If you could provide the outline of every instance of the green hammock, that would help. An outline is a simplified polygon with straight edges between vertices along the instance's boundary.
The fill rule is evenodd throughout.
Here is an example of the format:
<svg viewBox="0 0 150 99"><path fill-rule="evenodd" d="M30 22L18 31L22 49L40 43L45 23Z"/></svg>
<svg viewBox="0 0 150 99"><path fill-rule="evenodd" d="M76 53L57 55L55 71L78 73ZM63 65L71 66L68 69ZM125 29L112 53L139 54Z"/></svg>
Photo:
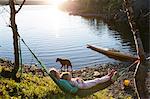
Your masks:
<svg viewBox="0 0 150 99"><path fill-rule="evenodd" d="M32 51L27 45L23 39L21 39L22 41L34 57L44 70L51 78L56 84L60 89L66 93L72 94L73 95L77 95L81 97L82 97L93 94L94 93L106 88L112 84L112 83L113 82L109 81L102 83L100 83L95 86L91 87L93 88L83 89L78 89L77 87L73 87L69 82L69 81L61 79L59 80L57 79L49 72L48 71L45 66L45 65L42 64L42 63ZM124 72L128 69L133 65L135 64L135 62L128 67L120 72L119 73L118 77L116 77L118 76L114 77L114 82L119 76L120 75L124 74L122 73Z"/></svg>

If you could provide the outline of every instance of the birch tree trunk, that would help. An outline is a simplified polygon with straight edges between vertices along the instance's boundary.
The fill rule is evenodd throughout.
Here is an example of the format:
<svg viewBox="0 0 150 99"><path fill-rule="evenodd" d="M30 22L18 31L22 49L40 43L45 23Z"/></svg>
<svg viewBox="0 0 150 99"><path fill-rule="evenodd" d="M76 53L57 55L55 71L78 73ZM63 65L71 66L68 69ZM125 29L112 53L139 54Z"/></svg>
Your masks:
<svg viewBox="0 0 150 99"><path fill-rule="evenodd" d="M129 24L131 28L131 30L133 34L136 47L137 54L142 62L143 61L146 59L145 56L143 45L140 37L140 33L138 28L137 27L134 17L134 13L131 3L132 0L124 0L124 6L125 6L128 19Z"/></svg>
<svg viewBox="0 0 150 99"><path fill-rule="evenodd" d="M146 59L143 47L142 42L140 38L140 33L138 28L137 27L134 17L134 13L131 3L132 0L124 0L124 6L126 10L127 15L129 24L131 28L131 30L133 34L136 48L137 54L139 58L139 62L136 67L134 75L134 83L137 94L137 96L139 99L142 98L140 99L145 99L147 98L146 93L145 81L146 77L146 66L145 61Z"/></svg>

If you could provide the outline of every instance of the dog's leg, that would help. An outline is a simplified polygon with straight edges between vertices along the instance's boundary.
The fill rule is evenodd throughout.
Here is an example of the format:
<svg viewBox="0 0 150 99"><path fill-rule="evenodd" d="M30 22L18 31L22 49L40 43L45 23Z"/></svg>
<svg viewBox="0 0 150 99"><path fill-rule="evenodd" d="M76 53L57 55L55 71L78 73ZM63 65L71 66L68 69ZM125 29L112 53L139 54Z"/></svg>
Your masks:
<svg viewBox="0 0 150 99"><path fill-rule="evenodd" d="M60 69L61 69L61 72L62 70L63 64Z"/></svg>

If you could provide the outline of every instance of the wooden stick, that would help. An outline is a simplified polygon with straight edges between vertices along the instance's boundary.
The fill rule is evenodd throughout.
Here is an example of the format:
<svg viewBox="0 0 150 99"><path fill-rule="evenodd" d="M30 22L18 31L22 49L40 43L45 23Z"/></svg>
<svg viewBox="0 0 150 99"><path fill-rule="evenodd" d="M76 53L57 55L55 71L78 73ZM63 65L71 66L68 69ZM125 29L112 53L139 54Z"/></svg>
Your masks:
<svg viewBox="0 0 150 99"><path fill-rule="evenodd" d="M131 30L133 34L136 47L137 55L138 55L140 60L143 61L146 59L145 56L144 50L142 42L140 38L140 33L138 28L135 22L134 13L131 3L132 0L124 0L124 6L126 10L125 10L127 14L129 24L131 28Z"/></svg>
<svg viewBox="0 0 150 99"><path fill-rule="evenodd" d="M137 95L137 98L140 99L141 99L137 88L136 81L136 76L138 69L140 65L140 60L137 64L134 74L134 83L135 91Z"/></svg>

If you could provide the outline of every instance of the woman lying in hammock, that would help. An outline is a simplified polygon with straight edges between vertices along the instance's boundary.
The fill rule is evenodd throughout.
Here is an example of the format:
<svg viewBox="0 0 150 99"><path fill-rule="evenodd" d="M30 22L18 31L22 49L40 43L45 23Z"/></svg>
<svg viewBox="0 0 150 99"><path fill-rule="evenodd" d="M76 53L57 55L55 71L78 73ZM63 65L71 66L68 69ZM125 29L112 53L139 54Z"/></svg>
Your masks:
<svg viewBox="0 0 150 99"><path fill-rule="evenodd" d="M87 89L97 85L98 84L106 82L110 80L114 81L111 79L112 77L113 76L117 73L115 70L108 70L108 74L100 78L96 78L92 80L89 80L85 81L78 77L76 78L72 78L71 73L67 72L62 73L62 75L60 75L60 74L57 70L53 68L53 69L50 70L50 73L54 75L58 80L61 79L68 80L66 81L70 82L71 85L79 88L80 89Z"/></svg>
<svg viewBox="0 0 150 99"><path fill-rule="evenodd" d="M82 79L78 77L74 78L72 78L72 76L70 72L66 72L62 73L61 78L62 79L64 79L70 82L71 84L72 85L78 87L80 89L87 89L97 85L98 84L106 82L109 80L111 80L111 77L116 74L116 71L112 70L111 71L109 70L107 75L104 76L100 78L96 78L92 80L89 80L85 81Z"/></svg>

